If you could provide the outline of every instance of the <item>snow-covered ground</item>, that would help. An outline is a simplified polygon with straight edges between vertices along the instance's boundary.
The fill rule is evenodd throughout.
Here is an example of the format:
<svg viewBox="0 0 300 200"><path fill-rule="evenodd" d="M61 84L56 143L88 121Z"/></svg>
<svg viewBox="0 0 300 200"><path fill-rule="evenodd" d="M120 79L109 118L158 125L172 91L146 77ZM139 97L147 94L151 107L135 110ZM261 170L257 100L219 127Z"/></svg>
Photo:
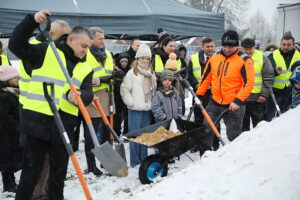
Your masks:
<svg viewBox="0 0 300 200"><path fill-rule="evenodd" d="M135 199L140 200L156 199L163 200L183 200L187 199L192 200L255 200L300 200L300 150L299 146L300 140L299 122L300 116L300 107L297 108L289 111L270 123L262 122L254 129L248 132L245 132L234 141L221 148L216 152L207 152L201 160L198 153L183 155L175 163L170 165L168 176L158 180L154 183L149 185L141 185L138 176L138 167L130 168L128 177L122 178L105 176L97 177L91 174L84 174L94 200L113 200ZM83 200L85 198L78 180L71 164L70 163L64 193L67 200ZM83 143L81 141L79 150L76 154L83 169L86 168ZM7 193L2 193L2 181L0 184L0 199L9 200L14 199ZM128 144L125 144L127 152L127 160L129 160L128 151ZM224 136L225 131L221 130ZM17 176L19 179L19 172Z"/></svg>

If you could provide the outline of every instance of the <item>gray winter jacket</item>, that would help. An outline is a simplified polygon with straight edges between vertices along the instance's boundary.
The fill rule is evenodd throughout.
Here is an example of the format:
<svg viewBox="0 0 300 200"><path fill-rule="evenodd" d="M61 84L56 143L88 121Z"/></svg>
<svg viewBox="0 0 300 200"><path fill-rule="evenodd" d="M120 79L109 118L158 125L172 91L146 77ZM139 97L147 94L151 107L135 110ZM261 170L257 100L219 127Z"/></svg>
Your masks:
<svg viewBox="0 0 300 200"><path fill-rule="evenodd" d="M182 106L181 99L178 92L177 92L173 86L171 86L171 90L174 90L174 94L171 96L165 96L161 90L157 90L152 100L152 111L156 122L162 121L168 119L174 118L177 119L181 117L182 117Z"/></svg>

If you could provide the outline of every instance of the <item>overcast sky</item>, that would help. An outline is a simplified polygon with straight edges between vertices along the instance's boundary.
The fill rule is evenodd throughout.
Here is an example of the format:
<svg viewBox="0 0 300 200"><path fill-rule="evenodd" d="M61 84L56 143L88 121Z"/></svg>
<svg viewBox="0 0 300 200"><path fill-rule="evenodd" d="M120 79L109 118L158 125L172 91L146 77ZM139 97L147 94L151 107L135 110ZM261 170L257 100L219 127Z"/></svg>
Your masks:
<svg viewBox="0 0 300 200"><path fill-rule="evenodd" d="M300 0L250 0L250 9L252 9L251 13L254 14L257 9L260 9L265 16L268 21L271 22L272 18L274 14L277 10L278 4L283 3L299 3L300 1Z"/></svg>

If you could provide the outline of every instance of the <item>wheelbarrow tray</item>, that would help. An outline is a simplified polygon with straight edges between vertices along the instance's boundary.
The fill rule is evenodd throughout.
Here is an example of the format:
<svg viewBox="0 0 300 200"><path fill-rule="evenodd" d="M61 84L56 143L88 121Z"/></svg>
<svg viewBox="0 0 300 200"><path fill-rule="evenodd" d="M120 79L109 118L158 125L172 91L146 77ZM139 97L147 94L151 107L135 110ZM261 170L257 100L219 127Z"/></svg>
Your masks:
<svg viewBox="0 0 300 200"><path fill-rule="evenodd" d="M170 157L174 157L179 156L187 151L191 149L196 145L201 144L201 138L203 138L205 131L205 127L186 120L176 119L177 128L182 134L166 140L160 142L151 146L146 145L138 142L135 142L136 143L158 150L162 156ZM168 131L170 126L172 119L170 119L137 130L129 133L125 135L128 139L137 137L144 133L150 133L155 131L161 126L165 127ZM135 141L131 141L129 142L133 142Z"/></svg>

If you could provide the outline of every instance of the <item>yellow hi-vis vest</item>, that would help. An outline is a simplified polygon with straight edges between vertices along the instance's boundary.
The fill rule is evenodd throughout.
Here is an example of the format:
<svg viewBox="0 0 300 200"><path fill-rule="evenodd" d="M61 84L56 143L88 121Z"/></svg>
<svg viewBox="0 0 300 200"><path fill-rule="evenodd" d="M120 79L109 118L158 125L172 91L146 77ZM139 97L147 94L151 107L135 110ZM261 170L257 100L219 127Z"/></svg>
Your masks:
<svg viewBox="0 0 300 200"><path fill-rule="evenodd" d="M75 67L73 71L72 80L72 82L76 88L76 89L80 89L82 83L86 76L92 72L92 68L89 63L86 62L82 63L79 62ZM77 106L72 102L69 101L66 95L66 94L70 89L70 88L69 84L66 84L65 87L64 92L62 96L62 98L60 102L60 109L65 112L75 116L78 116L78 112L79 110Z"/></svg>
<svg viewBox="0 0 300 200"><path fill-rule="evenodd" d="M198 53L193 55L192 54L191 59L193 72L193 76L197 79L198 83L200 82L202 72L201 74L201 66L199 60L199 55Z"/></svg>
<svg viewBox="0 0 300 200"><path fill-rule="evenodd" d="M156 54L155 57L155 72L162 72L164 70L164 66L161 58L160 55ZM182 68L181 67L182 64L180 59L177 60L178 67L177 71L178 71Z"/></svg>
<svg viewBox="0 0 300 200"><path fill-rule="evenodd" d="M23 105L27 94L27 90L30 80L30 76L26 73L22 60L20 60L19 65L19 67L20 79L18 83L20 91L19 100L19 102ZM34 38L29 41L30 44L37 44L41 43L40 41L35 38Z"/></svg>
<svg viewBox="0 0 300 200"><path fill-rule="evenodd" d="M54 102L56 106L57 110L61 109L65 112L74 115L78 115L78 110L75 105L68 105L73 103L71 103L65 99L62 101L66 93L70 89L67 89L69 86L57 60L49 44L46 53L45 58L42 67L32 71L31 78L28 87L26 98L23 105L23 108L29 110L52 116L53 114L47 101L44 96L43 82L54 82L54 89L55 93ZM73 70L73 74L72 78L75 83L77 89L79 88L82 82L87 75L92 72L91 66L86 62L82 63L78 63ZM61 58L65 67L66 65L66 60L63 52L57 49L58 53Z"/></svg>
<svg viewBox="0 0 300 200"><path fill-rule="evenodd" d="M8 57L6 55L0 54L0 58L2 61L2 65L5 66L11 65L9 63Z"/></svg>
<svg viewBox="0 0 300 200"><path fill-rule="evenodd" d="M289 79L292 73L291 70L291 66L294 62L299 61L300 61L300 54L296 49L290 63L289 69L287 71L287 67L283 57L280 52L278 48L277 50L273 51L273 58L277 67L281 66L282 67L282 71L280 75L276 76L275 75L274 84L274 88L281 89L282 89L286 86L287 88L290 84L290 83Z"/></svg>
<svg viewBox="0 0 300 200"><path fill-rule="evenodd" d="M252 56L253 61L254 61L255 79L255 85L251 92L252 93L261 93L262 89L262 76L263 58L263 53L261 51L257 50L255 50L253 55Z"/></svg>
<svg viewBox="0 0 300 200"><path fill-rule="evenodd" d="M92 66L93 70L93 78L98 77L102 77L110 75L112 75L114 68L114 64L113 59L111 53L107 50L105 50L105 52L107 56L104 67L102 66L100 62L97 61L90 51L88 51L87 56L86 58L88 63ZM106 83L101 83L101 85L99 86L94 86L93 89L94 92L101 90L106 88L109 89L109 85Z"/></svg>

